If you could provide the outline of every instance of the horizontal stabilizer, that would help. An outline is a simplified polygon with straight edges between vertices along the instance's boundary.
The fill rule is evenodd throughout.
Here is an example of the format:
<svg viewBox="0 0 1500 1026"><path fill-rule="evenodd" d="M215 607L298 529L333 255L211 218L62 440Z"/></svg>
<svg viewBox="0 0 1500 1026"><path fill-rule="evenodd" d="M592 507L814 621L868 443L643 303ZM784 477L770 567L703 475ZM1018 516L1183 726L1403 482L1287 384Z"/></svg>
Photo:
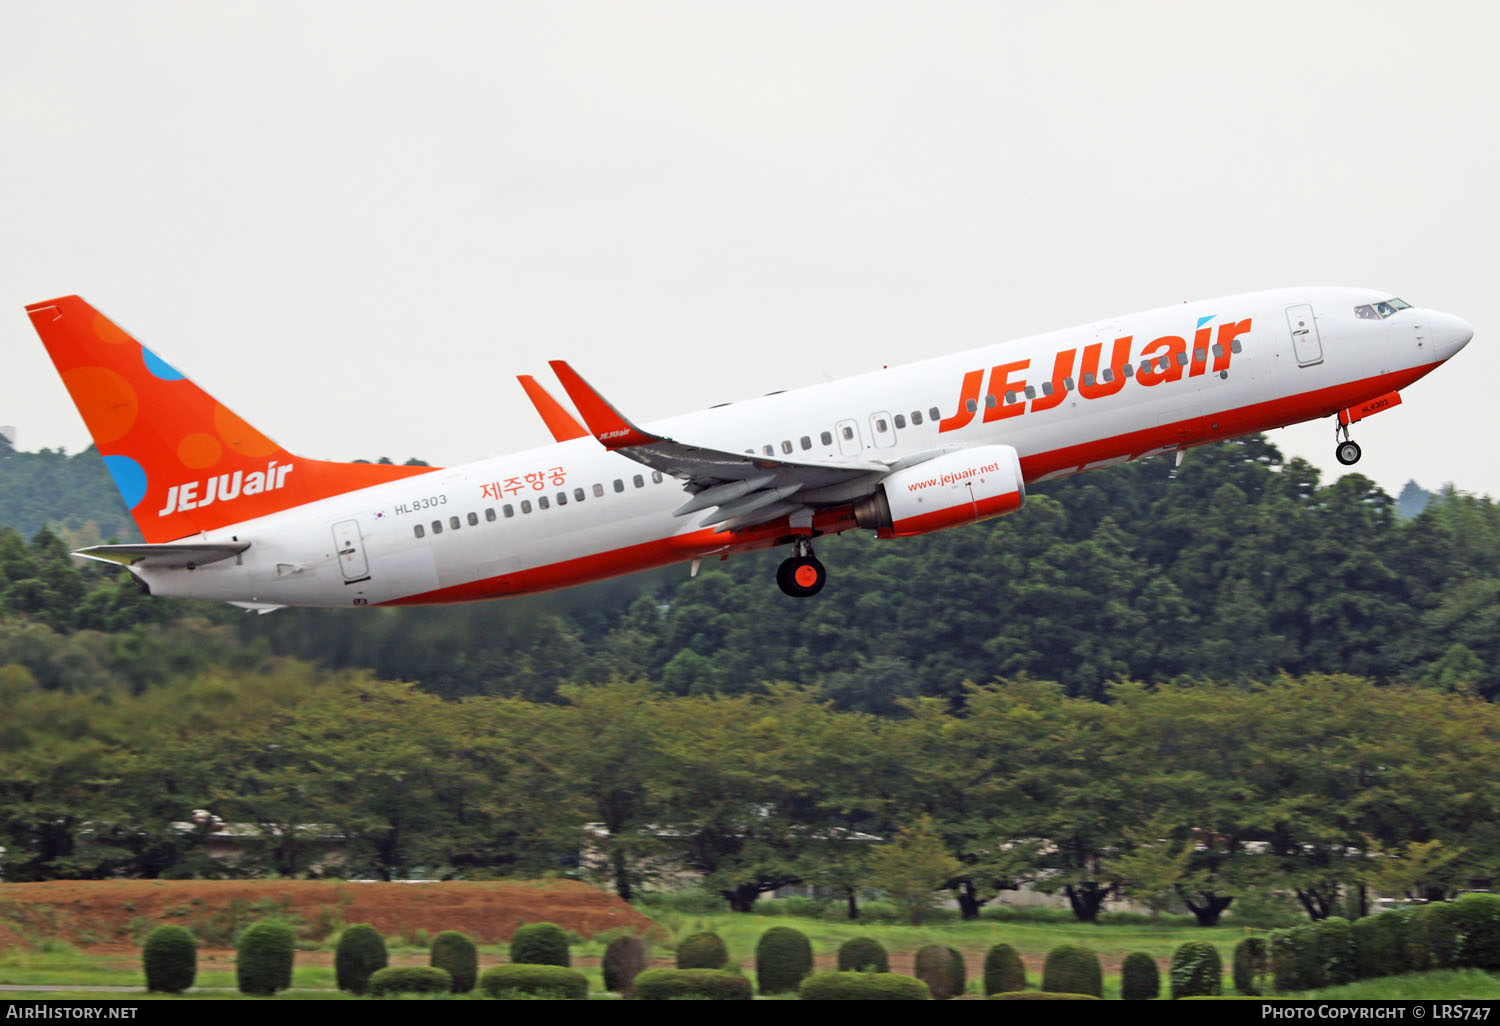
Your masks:
<svg viewBox="0 0 1500 1026"><path fill-rule="evenodd" d="M248 541L215 543L186 543L97 545L77 550L72 554L100 561L126 566L138 566L151 569L190 569L228 559L238 555L251 547Z"/></svg>

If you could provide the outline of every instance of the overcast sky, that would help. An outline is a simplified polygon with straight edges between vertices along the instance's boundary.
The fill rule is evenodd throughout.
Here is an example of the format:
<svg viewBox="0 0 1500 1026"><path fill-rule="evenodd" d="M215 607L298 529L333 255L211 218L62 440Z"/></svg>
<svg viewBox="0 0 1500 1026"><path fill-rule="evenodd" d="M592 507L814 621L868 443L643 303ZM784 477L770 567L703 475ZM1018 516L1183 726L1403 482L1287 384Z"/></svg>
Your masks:
<svg viewBox="0 0 1500 1026"><path fill-rule="evenodd" d="M419 457L450 465L550 440L513 376L532 372L557 392L545 360L565 357L628 414L642 420L1174 302L1299 283L1370 286L1469 319L1477 337L1453 362L1404 392L1405 405L1357 426L1362 472L1395 495L1407 479L1500 497L1493 383L1500 379L1500 179L1497 5L1477 2L1359 3L718 3L79 3L8 0L0 27L0 423L18 427L20 448L85 447L88 437L21 307L76 291L267 434L309 457ZM1337 474L1330 423L1272 432L1274 443Z"/></svg>

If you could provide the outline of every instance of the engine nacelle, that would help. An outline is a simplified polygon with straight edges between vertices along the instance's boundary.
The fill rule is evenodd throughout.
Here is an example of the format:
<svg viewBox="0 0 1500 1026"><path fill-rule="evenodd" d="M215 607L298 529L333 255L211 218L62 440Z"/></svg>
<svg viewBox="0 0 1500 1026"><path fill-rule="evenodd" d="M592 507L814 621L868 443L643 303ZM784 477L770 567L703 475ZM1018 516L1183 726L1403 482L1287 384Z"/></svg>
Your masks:
<svg viewBox="0 0 1500 1026"><path fill-rule="evenodd" d="M854 517L859 527L876 529L881 538L916 535L999 516L1022 508L1026 494L1017 452L1009 445L990 445L952 452L890 474L873 494L854 503Z"/></svg>

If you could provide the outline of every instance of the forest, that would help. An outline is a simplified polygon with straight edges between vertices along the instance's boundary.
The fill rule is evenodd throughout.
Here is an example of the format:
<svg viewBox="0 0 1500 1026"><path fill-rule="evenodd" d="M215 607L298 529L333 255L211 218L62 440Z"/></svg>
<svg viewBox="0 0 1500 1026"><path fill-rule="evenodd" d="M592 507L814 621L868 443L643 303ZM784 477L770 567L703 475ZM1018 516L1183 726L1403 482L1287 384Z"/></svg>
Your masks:
<svg viewBox="0 0 1500 1026"><path fill-rule="evenodd" d="M949 890L967 916L1023 883L1065 894L1080 919L1093 920L1113 897L1187 908L1211 923L1238 898L1285 891L1310 918L1363 912L1371 895L1450 894L1495 876L1499 676L1500 514L1492 501L1447 488L1414 517L1359 475L1322 486L1315 469L1257 437L1191 451L1179 468L1166 459L1122 465L1034 487L1017 515L897 543L852 534L819 542L832 582L815 600L789 600L774 585L775 552L738 556L689 577L686 566L508 602L408 610L283 610L267 616L143 596L126 575L71 560L70 546L132 535L97 455L0 451L0 772L2 879L314 872L311 835L341 837L342 863L315 871L382 878L592 874L625 895L665 884L668 864L699 874L736 909L777 886L800 881L849 896ZM206 857L207 818L251 827L250 856L233 867Z"/></svg>

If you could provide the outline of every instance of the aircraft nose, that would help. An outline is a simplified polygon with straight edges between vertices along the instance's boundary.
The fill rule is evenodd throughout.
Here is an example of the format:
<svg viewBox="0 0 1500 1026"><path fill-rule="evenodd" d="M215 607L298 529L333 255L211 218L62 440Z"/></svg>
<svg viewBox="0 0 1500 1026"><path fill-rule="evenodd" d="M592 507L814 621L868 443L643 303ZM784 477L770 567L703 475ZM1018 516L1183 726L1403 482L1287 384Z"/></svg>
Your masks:
<svg viewBox="0 0 1500 1026"><path fill-rule="evenodd" d="M1430 329L1435 352L1439 360L1447 360L1463 348L1473 337L1473 327L1468 322L1457 316L1436 311L1429 311Z"/></svg>

